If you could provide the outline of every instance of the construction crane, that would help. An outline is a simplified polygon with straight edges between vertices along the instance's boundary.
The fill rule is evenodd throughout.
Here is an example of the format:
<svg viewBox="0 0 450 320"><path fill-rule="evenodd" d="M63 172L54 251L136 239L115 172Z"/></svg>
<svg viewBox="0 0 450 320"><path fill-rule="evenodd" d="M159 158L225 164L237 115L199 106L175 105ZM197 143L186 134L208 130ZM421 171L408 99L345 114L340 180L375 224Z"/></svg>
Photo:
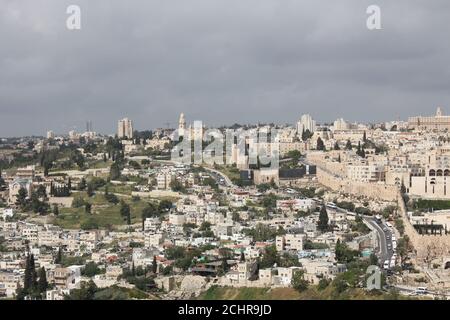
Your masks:
<svg viewBox="0 0 450 320"><path fill-rule="evenodd" d="M173 123L169 122L165 122L164 124L166 125L167 129L169 129L171 124Z"/></svg>

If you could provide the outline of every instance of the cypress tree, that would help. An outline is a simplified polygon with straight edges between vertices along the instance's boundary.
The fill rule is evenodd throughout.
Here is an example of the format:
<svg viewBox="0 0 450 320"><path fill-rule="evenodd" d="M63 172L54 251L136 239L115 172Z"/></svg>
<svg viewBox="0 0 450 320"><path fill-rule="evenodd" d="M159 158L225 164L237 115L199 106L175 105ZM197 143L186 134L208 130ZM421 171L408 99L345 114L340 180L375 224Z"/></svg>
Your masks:
<svg viewBox="0 0 450 320"><path fill-rule="evenodd" d="M352 145L350 140L347 140L346 147L347 150L352 150Z"/></svg>
<svg viewBox="0 0 450 320"><path fill-rule="evenodd" d="M44 293L47 291L48 287L48 283L46 275L46 271L44 267L40 268L39 272L38 289L39 293Z"/></svg>
<svg viewBox="0 0 450 320"><path fill-rule="evenodd" d="M23 290L24 295L26 295L30 292L32 285L31 273L30 262L30 255L27 255L25 263L25 264L24 285Z"/></svg>
<svg viewBox="0 0 450 320"><path fill-rule="evenodd" d="M317 143L317 148L315 149L323 151L325 150L325 146L323 140L319 137L318 136Z"/></svg>
<svg viewBox="0 0 450 320"><path fill-rule="evenodd" d="M336 141L334 146L334 150L340 150L340 148L338 142Z"/></svg>
<svg viewBox="0 0 450 320"><path fill-rule="evenodd" d="M37 288L37 274L35 264L34 256L32 253L30 257L31 282L31 286L32 290L38 289Z"/></svg>
<svg viewBox="0 0 450 320"><path fill-rule="evenodd" d="M325 205L323 205L320 211L318 223L318 227L320 231L324 232L328 230L329 227L328 224L329 221L327 211Z"/></svg>
<svg viewBox="0 0 450 320"><path fill-rule="evenodd" d="M152 270L153 274L156 274L157 272L157 265L156 256L154 256L153 259L152 266Z"/></svg>
<svg viewBox="0 0 450 320"><path fill-rule="evenodd" d="M82 178L80 182L79 188L80 190L84 190L86 187L86 182L85 178Z"/></svg>
<svg viewBox="0 0 450 320"><path fill-rule="evenodd" d="M63 259L62 252L61 248L59 248L57 254L57 255L55 259L55 264L61 264L62 262L62 257Z"/></svg>

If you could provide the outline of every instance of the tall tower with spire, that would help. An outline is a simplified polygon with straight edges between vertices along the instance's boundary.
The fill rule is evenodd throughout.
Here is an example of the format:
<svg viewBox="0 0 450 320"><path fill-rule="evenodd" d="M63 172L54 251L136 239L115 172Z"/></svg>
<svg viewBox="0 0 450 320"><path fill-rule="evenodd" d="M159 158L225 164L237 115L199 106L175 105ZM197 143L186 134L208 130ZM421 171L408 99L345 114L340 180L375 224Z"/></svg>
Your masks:
<svg viewBox="0 0 450 320"><path fill-rule="evenodd" d="M181 113L179 118L179 122L178 131L179 136L184 136L185 134L186 125L186 121L184 115L184 113Z"/></svg>

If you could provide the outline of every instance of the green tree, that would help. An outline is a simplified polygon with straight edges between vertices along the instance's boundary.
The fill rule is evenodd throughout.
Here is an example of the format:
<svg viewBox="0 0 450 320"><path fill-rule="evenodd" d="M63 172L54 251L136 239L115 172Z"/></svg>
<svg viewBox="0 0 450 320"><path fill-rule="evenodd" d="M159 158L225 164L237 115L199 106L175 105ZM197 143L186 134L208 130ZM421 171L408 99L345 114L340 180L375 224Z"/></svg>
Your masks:
<svg viewBox="0 0 450 320"><path fill-rule="evenodd" d="M170 200L164 199L160 201L158 205L158 210L161 211L167 211L171 209L172 207L172 202Z"/></svg>
<svg viewBox="0 0 450 320"><path fill-rule="evenodd" d="M372 253L369 258L369 261L370 265L376 265L374 266L378 265L378 257L373 253Z"/></svg>
<svg viewBox="0 0 450 320"><path fill-rule="evenodd" d="M307 141L308 139L312 137L313 133L311 133L309 129L304 130L303 128L302 135L302 139L303 141Z"/></svg>
<svg viewBox="0 0 450 320"><path fill-rule="evenodd" d="M117 180L119 179L121 175L121 171L119 165L115 162L111 165L110 170L110 180Z"/></svg>
<svg viewBox="0 0 450 320"><path fill-rule="evenodd" d="M322 278L321 280L320 278L317 289L320 291L324 290L329 286L330 282L330 280L325 278Z"/></svg>
<svg viewBox="0 0 450 320"><path fill-rule="evenodd" d="M79 190L85 190L86 186L86 182L85 178L82 178L79 184Z"/></svg>
<svg viewBox="0 0 450 320"><path fill-rule="evenodd" d="M351 250L345 243L341 243L340 239L338 239L335 246L335 257L338 263L349 263L355 260L355 257L359 256L359 251L355 250Z"/></svg>
<svg viewBox="0 0 450 320"><path fill-rule="evenodd" d="M401 260L401 264L403 264L407 257L410 245L409 242L409 237L406 235L399 239L398 238L397 246L396 250Z"/></svg>
<svg viewBox="0 0 450 320"><path fill-rule="evenodd" d="M82 272L82 275L88 277L93 277L98 274L100 274L103 272L98 266L95 262L91 261L86 264Z"/></svg>
<svg viewBox="0 0 450 320"><path fill-rule="evenodd" d="M302 292L308 289L309 284L307 280L304 279L304 271L302 270L296 270L294 273L293 278L292 276L291 284L294 289L300 292Z"/></svg>
<svg viewBox="0 0 450 320"><path fill-rule="evenodd" d="M21 187L18 192L16 199L16 205L21 206L19 207L23 210L26 207L27 203L27 199L28 194L27 190L23 187Z"/></svg>
<svg viewBox="0 0 450 320"><path fill-rule="evenodd" d="M358 145L356 153L357 155L363 158L365 158L365 154L364 147L361 147L360 141L359 143L358 141Z"/></svg>
<svg viewBox="0 0 450 320"><path fill-rule="evenodd" d="M63 254L61 249L59 246L58 250L55 260L55 264L62 264L63 258Z"/></svg>
<svg viewBox="0 0 450 320"><path fill-rule="evenodd" d="M202 223L199 229L199 231L205 231L210 230L211 226L211 223L210 223L206 221Z"/></svg>
<svg viewBox="0 0 450 320"><path fill-rule="evenodd" d="M47 198L47 196L46 189L44 185L39 185L37 189L36 190L36 194L38 198L45 198L43 199Z"/></svg>
<svg viewBox="0 0 450 320"><path fill-rule="evenodd" d="M352 144L350 140L351 139L348 139L346 145L346 150L352 150Z"/></svg>
<svg viewBox="0 0 450 320"><path fill-rule="evenodd" d="M127 224L131 224L131 210L129 205L122 200L120 203L120 213L123 218L127 221Z"/></svg>
<svg viewBox="0 0 450 320"><path fill-rule="evenodd" d="M173 179L170 183L170 187L172 191L177 192L181 192L181 193L185 192L185 188L182 183L178 180L177 179Z"/></svg>
<svg viewBox="0 0 450 320"><path fill-rule="evenodd" d="M153 257L152 266L152 270L153 274L156 274L157 272L157 263L156 256Z"/></svg>
<svg viewBox="0 0 450 320"><path fill-rule="evenodd" d="M53 214L56 216L60 215L59 214L59 208L57 204L54 204L53 207Z"/></svg>
<svg viewBox="0 0 450 320"><path fill-rule="evenodd" d="M48 282L47 280L46 271L44 267L40 267L39 271L38 290L41 294L46 292L48 288Z"/></svg>
<svg viewBox="0 0 450 320"><path fill-rule="evenodd" d="M80 289L74 289L70 291L70 294L65 296L65 300L93 300L98 289L94 282L91 279L88 283L84 282L81 283Z"/></svg>
<svg viewBox="0 0 450 320"><path fill-rule="evenodd" d="M88 197L92 197L94 194L94 188L92 183L88 183L87 188L87 193Z"/></svg>
<svg viewBox="0 0 450 320"><path fill-rule="evenodd" d="M319 136L317 140L317 145L316 149L318 150L325 151L325 146L323 141Z"/></svg>
<svg viewBox="0 0 450 320"><path fill-rule="evenodd" d="M266 247L263 255L260 261L259 266L261 268L272 268L275 264L279 264L280 259L277 253L275 245L271 245Z"/></svg>
<svg viewBox="0 0 450 320"><path fill-rule="evenodd" d="M292 150L288 152L287 155L288 158L293 158L291 159L295 162L298 162L301 156L301 154L299 150Z"/></svg>
<svg viewBox="0 0 450 320"><path fill-rule="evenodd" d="M25 295L30 295L34 293L37 289L37 272L36 274L34 255L29 253L26 259L24 278L24 286L23 290Z"/></svg>
<svg viewBox="0 0 450 320"><path fill-rule="evenodd" d="M334 150L340 150L340 148L338 142L336 141L334 145Z"/></svg>
<svg viewBox="0 0 450 320"><path fill-rule="evenodd" d="M325 205L323 205L320 211L319 216L318 224L318 228L321 232L325 232L329 230L329 220L327 211Z"/></svg>

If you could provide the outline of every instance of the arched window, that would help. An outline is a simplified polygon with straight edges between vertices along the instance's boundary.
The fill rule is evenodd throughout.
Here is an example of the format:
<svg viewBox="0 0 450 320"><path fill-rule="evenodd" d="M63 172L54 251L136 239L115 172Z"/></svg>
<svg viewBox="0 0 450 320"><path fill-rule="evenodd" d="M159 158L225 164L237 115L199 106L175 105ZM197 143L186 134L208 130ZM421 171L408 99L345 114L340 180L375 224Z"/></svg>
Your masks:
<svg viewBox="0 0 450 320"><path fill-rule="evenodd" d="M438 169L436 173L437 176L443 176L443 171L440 169Z"/></svg>
<svg viewBox="0 0 450 320"><path fill-rule="evenodd" d="M444 172L444 176L450 176L450 170L449 169L445 169Z"/></svg>
<svg viewBox="0 0 450 320"><path fill-rule="evenodd" d="M436 176L436 171L433 169L432 168L429 172L429 176Z"/></svg>

